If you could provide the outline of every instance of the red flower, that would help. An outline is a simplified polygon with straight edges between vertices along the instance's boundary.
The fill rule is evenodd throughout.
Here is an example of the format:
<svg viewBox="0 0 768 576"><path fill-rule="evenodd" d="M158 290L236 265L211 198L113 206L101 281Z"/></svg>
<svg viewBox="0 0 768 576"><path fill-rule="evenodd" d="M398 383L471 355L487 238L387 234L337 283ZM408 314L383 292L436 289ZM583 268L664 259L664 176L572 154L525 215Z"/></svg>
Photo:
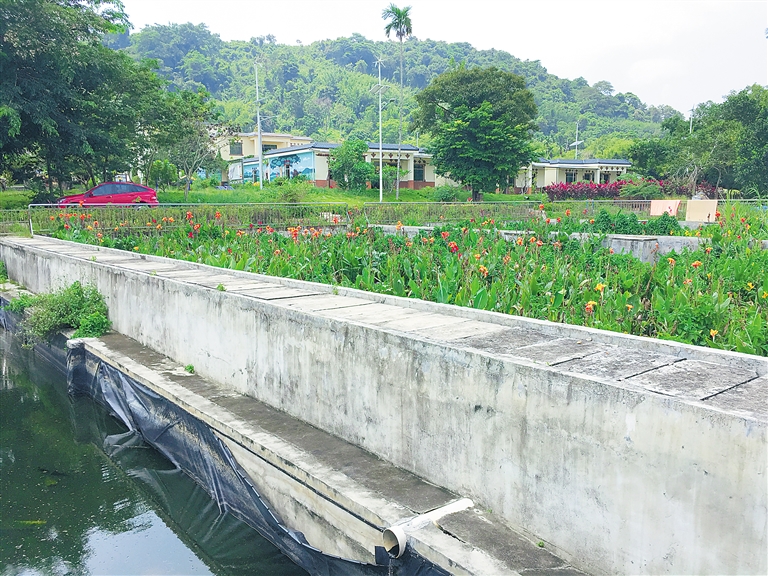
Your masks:
<svg viewBox="0 0 768 576"><path fill-rule="evenodd" d="M188 235L189 238L194 238L194 234L193 232L189 232Z"/></svg>
<svg viewBox="0 0 768 576"><path fill-rule="evenodd" d="M450 235L450 233L446 231L442 231L444 232L441 232L441 235L444 240L447 240Z"/></svg>
<svg viewBox="0 0 768 576"><path fill-rule="evenodd" d="M458 251L458 246L456 242L452 241L448 243L448 246L451 253L454 253Z"/></svg>

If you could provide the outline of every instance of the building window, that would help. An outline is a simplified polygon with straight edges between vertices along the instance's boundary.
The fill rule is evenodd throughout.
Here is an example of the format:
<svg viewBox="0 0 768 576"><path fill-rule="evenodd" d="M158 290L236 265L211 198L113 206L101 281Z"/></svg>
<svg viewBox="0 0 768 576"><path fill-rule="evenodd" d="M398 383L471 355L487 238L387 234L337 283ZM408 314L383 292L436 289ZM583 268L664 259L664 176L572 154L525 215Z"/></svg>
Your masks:
<svg viewBox="0 0 768 576"><path fill-rule="evenodd" d="M585 171L583 176L583 180L589 182L594 182L595 176L594 171Z"/></svg>
<svg viewBox="0 0 768 576"><path fill-rule="evenodd" d="M570 184L571 183L576 182L577 178L577 170L573 169L566 169L565 174L566 179L566 183Z"/></svg>
<svg viewBox="0 0 768 576"><path fill-rule="evenodd" d="M277 145L273 144L263 144L262 147L262 151L263 153L268 151L277 149Z"/></svg>
<svg viewBox="0 0 768 576"><path fill-rule="evenodd" d="M230 145L230 149L229 154L232 156L242 155L243 153L243 147L242 142L231 142Z"/></svg>
<svg viewBox="0 0 768 576"><path fill-rule="evenodd" d="M421 182L425 182L425 168L424 164L414 164L414 181Z"/></svg>
<svg viewBox="0 0 768 576"><path fill-rule="evenodd" d="M604 184L608 184L610 181L610 173L606 172L602 172L600 178L601 183Z"/></svg>

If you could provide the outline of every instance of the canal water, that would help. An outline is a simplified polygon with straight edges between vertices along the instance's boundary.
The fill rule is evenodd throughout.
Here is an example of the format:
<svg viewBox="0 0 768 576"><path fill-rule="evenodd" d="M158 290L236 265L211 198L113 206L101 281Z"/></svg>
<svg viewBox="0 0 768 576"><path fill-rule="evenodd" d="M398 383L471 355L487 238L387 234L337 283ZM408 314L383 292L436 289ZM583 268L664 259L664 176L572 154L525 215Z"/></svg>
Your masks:
<svg viewBox="0 0 768 576"><path fill-rule="evenodd" d="M192 480L88 398L67 396L65 376L32 351L22 348L12 334L0 329L0 575L117 575L128 574L177 575L295 575L306 574L249 526L220 510L215 502Z"/></svg>

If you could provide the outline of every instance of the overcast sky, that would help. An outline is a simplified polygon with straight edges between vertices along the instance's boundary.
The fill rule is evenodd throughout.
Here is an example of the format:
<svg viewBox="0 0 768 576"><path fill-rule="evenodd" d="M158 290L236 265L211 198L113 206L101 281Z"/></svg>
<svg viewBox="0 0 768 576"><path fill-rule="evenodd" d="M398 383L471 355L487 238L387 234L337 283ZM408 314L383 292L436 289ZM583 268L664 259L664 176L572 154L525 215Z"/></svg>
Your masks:
<svg viewBox="0 0 768 576"><path fill-rule="evenodd" d="M398 0L397 6L410 5L414 33L417 38L471 43L475 48L504 50L521 59L540 60L550 73L571 79L583 76L590 84L607 79L618 92L633 92L648 104L668 104L687 114L693 105L710 100L719 101L730 92L755 83L768 85L768 0L470 0ZM262 35L273 34L280 43L291 44L347 36L356 32L376 41L385 39L381 11L389 2L376 0L123 0L135 33L146 25L191 22L195 24L204 23L224 40L245 40Z"/></svg>

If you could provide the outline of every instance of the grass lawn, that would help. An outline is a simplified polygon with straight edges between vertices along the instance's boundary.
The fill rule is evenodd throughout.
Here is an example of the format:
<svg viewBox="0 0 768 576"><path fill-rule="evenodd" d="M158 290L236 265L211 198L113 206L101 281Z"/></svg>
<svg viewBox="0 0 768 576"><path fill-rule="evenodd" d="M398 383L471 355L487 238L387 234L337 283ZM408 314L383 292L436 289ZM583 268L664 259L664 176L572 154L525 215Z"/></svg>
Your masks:
<svg viewBox="0 0 768 576"><path fill-rule="evenodd" d="M31 201L34 192L27 190L14 190L10 189L0 193L0 209L7 210L21 208L26 208Z"/></svg>
<svg viewBox="0 0 768 576"><path fill-rule="evenodd" d="M371 189L359 191L345 191L338 189L320 188L309 185L285 185L281 186L271 185L262 190L250 184L236 186L233 190L219 190L214 188L200 189L191 189L187 202L195 204L200 203L218 204L231 203L267 203L298 202L346 203L352 208L360 208L365 202L379 202L379 193L377 189ZM484 201L489 202L524 201L524 200L541 201L547 199L543 193L525 196L514 194L484 194ZM431 193L432 189L420 190L400 189L400 202L432 202ZM183 190L158 191L158 198L161 203L185 203ZM384 202L395 202L395 192L386 192L383 198Z"/></svg>

